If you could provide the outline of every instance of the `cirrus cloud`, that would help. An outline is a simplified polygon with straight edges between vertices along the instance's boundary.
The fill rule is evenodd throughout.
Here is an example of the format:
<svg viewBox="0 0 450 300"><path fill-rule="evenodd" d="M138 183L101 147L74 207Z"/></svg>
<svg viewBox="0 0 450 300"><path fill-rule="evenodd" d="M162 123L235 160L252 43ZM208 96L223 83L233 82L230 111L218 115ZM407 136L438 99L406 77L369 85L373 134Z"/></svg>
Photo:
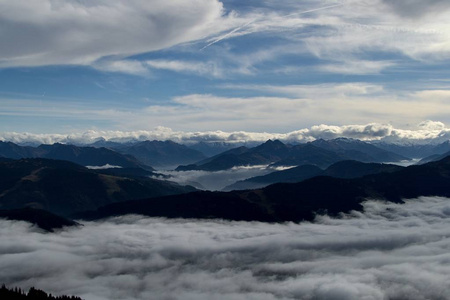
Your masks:
<svg viewBox="0 0 450 300"><path fill-rule="evenodd" d="M225 29L230 25L226 18L222 3L216 0L172 1L153 0L149 1L137 0L126 1L114 0L108 1L96 0L87 2L71 0L56 1L50 0L27 1L19 0L7 0L0 3L0 38L5 41L11 41L0 46L0 67L58 65L73 64L88 65L103 57L110 56L124 56L163 49L181 43L200 39L211 34ZM116 65L117 69L128 71L128 68Z"/></svg>

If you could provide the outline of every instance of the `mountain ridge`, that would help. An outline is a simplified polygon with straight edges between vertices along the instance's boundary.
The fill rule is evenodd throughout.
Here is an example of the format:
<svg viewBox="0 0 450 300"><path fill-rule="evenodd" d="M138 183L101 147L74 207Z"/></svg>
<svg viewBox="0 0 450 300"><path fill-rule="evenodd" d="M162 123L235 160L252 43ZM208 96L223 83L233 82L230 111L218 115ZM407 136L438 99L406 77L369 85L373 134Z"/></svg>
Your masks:
<svg viewBox="0 0 450 300"><path fill-rule="evenodd" d="M261 188L271 184L284 182L291 183L298 182L317 176L329 176L339 178L355 178L383 172L390 172L402 169L402 167L389 164L367 163L351 160L344 160L333 164L324 170L312 165L302 165L285 170L272 172L266 175L253 177L235 183L224 188L223 191L239 190L248 189Z"/></svg>
<svg viewBox="0 0 450 300"><path fill-rule="evenodd" d="M135 157L128 155L124 155L115 151L102 147L101 148L89 147L82 147L57 143L50 145L43 144L37 147L26 146L22 146L9 142L0 142L0 153L3 157L15 159L32 158L43 158L69 161L84 166L97 166L112 165L124 167L136 167L143 168L150 171L155 169L138 161Z"/></svg>
<svg viewBox="0 0 450 300"><path fill-rule="evenodd" d="M401 202L405 199L416 198L422 196L435 196L450 197L450 156L442 160L418 166L411 166L389 173L374 174L352 179L337 178L326 176L317 176L298 183L277 183L261 189L226 192L195 192L158 198L146 199L117 203L102 207L96 210L77 214L77 217L92 220L131 213L155 217L184 218L217 218L246 221L282 222L291 221L295 222L306 221L312 221L317 214L323 214L336 215L354 210L363 210L361 203L367 199L379 199L384 201Z"/></svg>
<svg viewBox="0 0 450 300"><path fill-rule="evenodd" d="M310 164L325 168L338 161L351 159L366 162L379 162L408 160L408 158L379 148L375 146L358 140L341 138L332 140L318 140L304 144L292 145L283 143L279 140L268 140L264 143L252 148L240 147L229 150L207 159L193 164L180 166L175 170L180 171L194 170L215 171L229 169L236 166L257 165L290 166L296 166Z"/></svg>

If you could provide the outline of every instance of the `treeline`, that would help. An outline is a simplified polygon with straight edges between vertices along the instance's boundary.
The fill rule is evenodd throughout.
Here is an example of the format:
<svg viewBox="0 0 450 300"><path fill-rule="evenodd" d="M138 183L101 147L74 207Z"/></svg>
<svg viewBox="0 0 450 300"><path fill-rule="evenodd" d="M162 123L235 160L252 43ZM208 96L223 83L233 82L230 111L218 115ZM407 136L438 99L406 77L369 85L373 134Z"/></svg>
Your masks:
<svg viewBox="0 0 450 300"><path fill-rule="evenodd" d="M28 300L82 300L81 298L74 296L56 296L56 297L41 290L31 287L28 292L26 292L19 288L13 288L9 289L3 284L0 289L0 299L15 300L23 300L21 299Z"/></svg>

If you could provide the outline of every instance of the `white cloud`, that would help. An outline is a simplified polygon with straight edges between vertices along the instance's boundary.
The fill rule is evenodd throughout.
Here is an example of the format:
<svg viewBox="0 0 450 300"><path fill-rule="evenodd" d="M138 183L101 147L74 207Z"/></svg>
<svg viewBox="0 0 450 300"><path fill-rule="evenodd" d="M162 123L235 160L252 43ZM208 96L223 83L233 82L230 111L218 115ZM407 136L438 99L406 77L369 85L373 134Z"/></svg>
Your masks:
<svg viewBox="0 0 450 300"><path fill-rule="evenodd" d="M184 72L197 74L202 75L211 75L217 77L221 77L222 73L219 67L215 63L211 62L207 63L199 61L191 61L169 60L159 60L148 60L143 63L151 68L166 70L178 72Z"/></svg>
<svg viewBox="0 0 450 300"><path fill-rule="evenodd" d="M229 222L218 220L172 220L127 216L96 222L86 222L83 227L68 229L59 233L44 234L24 223L1 220L0 233L2 240L0 247L0 282L26 289L33 286L55 294L74 294L86 299L196 299L284 299L449 299L450 290L448 285L450 240L448 230L450 223L450 199L424 197L416 200L409 200L404 204L391 204L373 201L365 203L365 213L354 212L339 218L319 217L314 224L269 224L254 222Z"/></svg>
<svg viewBox="0 0 450 300"><path fill-rule="evenodd" d="M149 75L149 71L143 63L139 61L133 60L113 60L109 61L104 61L95 63L94 66L96 69L109 72L118 72L130 74L135 75L139 75L144 76Z"/></svg>
<svg viewBox="0 0 450 300"><path fill-rule="evenodd" d="M91 64L100 58L107 56L123 56L163 49L181 43L196 40L225 29L234 21L225 17L222 3L216 0L173 1L153 0L149 1L139 0L124 1L116 0L107 1L97 0L87 2L71 0L54 1L50 0L27 1L23 0L5 0L0 3L1 40L6 41L0 48L0 67L23 66L35 66L59 64ZM128 66L116 65L114 70L129 70Z"/></svg>
<svg viewBox="0 0 450 300"><path fill-rule="evenodd" d="M86 166L86 168L96 170L101 170L115 168L122 168L121 166L106 164L102 166Z"/></svg>
<svg viewBox="0 0 450 300"><path fill-rule="evenodd" d="M395 62L383 61L372 61L366 60L352 59L346 61L329 64L324 64L319 66L318 69L324 71L331 73L346 74L377 74L387 68L395 65Z"/></svg>
<svg viewBox="0 0 450 300"><path fill-rule="evenodd" d="M116 60L110 59L108 60L101 60L93 64L93 67L101 71L114 72L118 72L142 76L149 76L152 70L166 70L181 73L195 74L197 75L204 76L223 77L223 72L216 62L193 61L173 60L167 60L163 59L142 61L136 60Z"/></svg>
<svg viewBox="0 0 450 300"><path fill-rule="evenodd" d="M417 1L413 4L402 5L403 2L372 0L374 1L346 1L347 5L328 12L331 16L319 18L318 22L322 21L324 29L316 31L309 36L300 38L312 53L322 59L328 59L338 62L343 60L349 62L353 60L358 60L367 53L378 56L374 53L400 53L413 59L425 62L432 62L444 60L449 57L450 45L447 40L450 35L448 18L445 17L450 7L444 4L439 9L431 4L422 2L432 13L423 18L404 19L398 16L399 10L420 12L420 8ZM393 12L391 5L400 8ZM419 15L426 11L422 9ZM382 2L389 3L389 7ZM390 66L389 62L386 66Z"/></svg>
<svg viewBox="0 0 450 300"><path fill-rule="evenodd" d="M438 101L442 103L447 103L450 99L450 90L423 90L425 91L420 91L415 93L414 95L419 99L423 101Z"/></svg>
<svg viewBox="0 0 450 300"><path fill-rule="evenodd" d="M239 84L231 85L224 85L220 87L227 89L249 90L272 93L278 95L283 95L300 98L325 99L339 98L361 96L368 95L375 96L380 94L385 89L380 85L362 82L350 82L341 84L333 83L329 83L309 85L246 85Z"/></svg>

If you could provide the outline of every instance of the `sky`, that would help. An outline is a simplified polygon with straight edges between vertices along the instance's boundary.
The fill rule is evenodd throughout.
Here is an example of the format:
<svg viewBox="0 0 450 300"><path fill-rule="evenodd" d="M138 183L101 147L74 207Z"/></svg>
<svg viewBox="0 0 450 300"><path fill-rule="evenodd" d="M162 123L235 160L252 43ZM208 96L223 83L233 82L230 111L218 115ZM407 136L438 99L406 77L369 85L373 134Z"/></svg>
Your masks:
<svg viewBox="0 0 450 300"><path fill-rule="evenodd" d="M9 287L20 286L23 290L34 286L56 295L77 295L84 299L97 300L165 299L210 300L229 299L244 300L333 299L339 300L426 299L448 299L450 288L448 284L450 236L450 210L449 199L443 198L424 197L417 199L408 199L405 204L386 203L379 201L369 201L364 204L364 212L352 212L339 218L319 217L312 223L287 223L231 222L220 220L192 220L153 218L131 215L92 222L84 222L82 227L68 228L58 233L45 233L25 222L0 220L0 234L2 238L0 245L0 281Z"/></svg>
<svg viewBox="0 0 450 300"><path fill-rule="evenodd" d="M269 133L283 134L318 128L364 128L368 126L417 132L424 129L424 123L434 131L438 127L450 130L450 19L450 2L446 0L340 0L281 0L222 0L127 0L1 0L0 5L0 111L0 133L3 139L12 139L29 134L65 134L80 135L98 132L117 137L132 132L235 133Z"/></svg>

